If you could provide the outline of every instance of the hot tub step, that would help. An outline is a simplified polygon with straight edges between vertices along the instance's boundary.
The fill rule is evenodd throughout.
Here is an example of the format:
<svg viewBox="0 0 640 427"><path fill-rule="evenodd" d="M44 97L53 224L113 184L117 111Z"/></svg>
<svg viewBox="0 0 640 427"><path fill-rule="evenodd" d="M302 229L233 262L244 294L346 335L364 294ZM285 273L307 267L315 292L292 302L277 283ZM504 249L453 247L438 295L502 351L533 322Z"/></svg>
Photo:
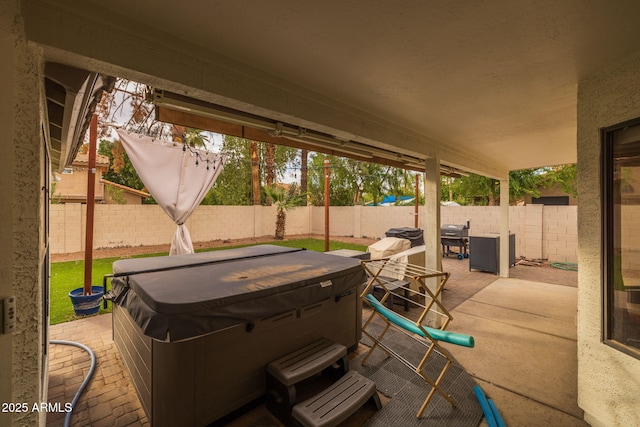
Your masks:
<svg viewBox="0 0 640 427"><path fill-rule="evenodd" d="M296 425L307 427L329 427L338 425L352 415L368 401L372 400L379 411L381 405L376 390L375 383L354 371L350 371L335 383L315 396L294 406L292 416Z"/></svg>
<svg viewBox="0 0 640 427"><path fill-rule="evenodd" d="M350 370L346 356L348 351L344 345L322 338L268 364L267 369L267 408L287 426L291 423L291 413L293 406L297 403L300 383L322 373L326 376L337 378L341 377Z"/></svg>
<svg viewBox="0 0 640 427"><path fill-rule="evenodd" d="M348 370L348 364L345 359L347 352L346 348L342 345L325 338L322 338L279 359L268 364L267 369L268 373L281 383L287 386L293 385L311 377L321 372L335 363L341 364L344 371Z"/></svg>

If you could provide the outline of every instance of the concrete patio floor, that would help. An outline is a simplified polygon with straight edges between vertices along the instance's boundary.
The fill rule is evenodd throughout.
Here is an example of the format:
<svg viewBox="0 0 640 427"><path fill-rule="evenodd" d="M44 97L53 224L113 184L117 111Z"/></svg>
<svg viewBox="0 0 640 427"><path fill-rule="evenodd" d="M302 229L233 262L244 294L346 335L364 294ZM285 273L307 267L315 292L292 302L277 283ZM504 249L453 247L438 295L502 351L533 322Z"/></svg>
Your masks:
<svg viewBox="0 0 640 427"><path fill-rule="evenodd" d="M576 323L577 291L577 273L545 267L519 266L510 269L510 279L503 279L493 274L468 270L468 260L459 261L453 258L443 258L443 270L453 273L442 295L454 318L448 329L473 335L477 344L474 349L451 346L447 347L458 361L495 402L509 426L586 426L577 402ZM77 341L88 346L96 353L97 368L92 380L77 405L72 417L72 426L148 426L149 422L141 407L129 377L112 340L111 315L101 315L52 326L49 339ZM51 344L49 358L49 402L70 403L89 369L90 357L79 348ZM232 426L248 425L254 420L269 414L264 405L260 405L228 424ZM62 426L65 413L50 413L47 419L47 426ZM348 425L362 425L363 416L351 420Z"/></svg>

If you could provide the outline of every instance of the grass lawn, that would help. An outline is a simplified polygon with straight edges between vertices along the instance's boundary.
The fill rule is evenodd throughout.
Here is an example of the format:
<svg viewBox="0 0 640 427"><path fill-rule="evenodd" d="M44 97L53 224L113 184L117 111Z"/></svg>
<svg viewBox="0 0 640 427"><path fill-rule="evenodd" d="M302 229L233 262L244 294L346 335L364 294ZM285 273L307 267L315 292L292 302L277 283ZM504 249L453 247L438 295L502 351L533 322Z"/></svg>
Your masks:
<svg viewBox="0 0 640 427"><path fill-rule="evenodd" d="M69 292L82 286L84 279L84 261L76 261L51 263L50 302L50 325L78 319L74 313L69 296ZM93 259L92 286L102 286L104 275L112 273L112 263L120 258ZM290 247L303 248L320 252L324 252L324 240L316 239L300 239L288 241L275 241L268 244ZM347 249L366 251L366 246L339 242L330 241L330 250ZM167 255L167 253L136 255L134 258ZM198 250L200 252L214 250L229 249L233 247L217 248ZM100 314L111 311L111 303L107 309L100 308Z"/></svg>

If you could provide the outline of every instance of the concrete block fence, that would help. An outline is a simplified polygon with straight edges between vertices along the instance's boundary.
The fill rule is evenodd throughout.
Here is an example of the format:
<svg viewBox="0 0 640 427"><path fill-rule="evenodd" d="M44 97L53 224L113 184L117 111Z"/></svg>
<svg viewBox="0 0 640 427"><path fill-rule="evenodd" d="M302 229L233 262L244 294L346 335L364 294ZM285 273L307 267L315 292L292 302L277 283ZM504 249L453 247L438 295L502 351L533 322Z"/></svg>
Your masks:
<svg viewBox="0 0 640 427"><path fill-rule="evenodd" d="M516 234L516 256L531 259L544 259L560 262L577 262L577 206L557 206L527 205L509 207L509 230ZM94 248L128 247L167 244L171 242L176 226L157 205L117 205L105 204L95 206L94 235ZM273 236L275 232L276 208L264 206L199 206L186 223L194 242ZM353 207L330 207L330 235L376 238L382 238L388 229L396 227L414 227L414 207ZM53 204L51 208L50 224L51 228L50 245L52 254L84 251L86 206L81 204ZM441 208L441 224L463 224L470 221L470 235L498 232L500 228L500 207L494 206L478 207L473 206L447 207ZM305 206L287 212L286 234L290 235L309 234L324 234L324 207ZM418 226L424 228L422 215L420 211Z"/></svg>

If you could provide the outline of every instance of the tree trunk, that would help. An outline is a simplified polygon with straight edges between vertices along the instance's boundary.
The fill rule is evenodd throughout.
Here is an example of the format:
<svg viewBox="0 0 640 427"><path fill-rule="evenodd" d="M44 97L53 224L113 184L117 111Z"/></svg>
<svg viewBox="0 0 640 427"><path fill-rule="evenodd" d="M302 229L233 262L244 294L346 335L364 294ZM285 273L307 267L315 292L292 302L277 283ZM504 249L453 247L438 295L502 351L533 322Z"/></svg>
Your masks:
<svg viewBox="0 0 640 427"><path fill-rule="evenodd" d="M301 149L301 175L300 182L301 192L307 194L306 199L308 205L309 200L308 189L308 150Z"/></svg>
<svg viewBox="0 0 640 427"><path fill-rule="evenodd" d="M258 143L252 140L250 143L251 171L252 184L253 194L253 205L261 205L260 180L259 168Z"/></svg>
<svg viewBox="0 0 640 427"><path fill-rule="evenodd" d="M275 238L278 240L282 240L284 239L285 231L286 215L286 211L283 209L278 211L277 216L276 227Z"/></svg>
<svg viewBox="0 0 640 427"><path fill-rule="evenodd" d="M276 178L275 169L275 145L271 143L267 143L266 148L265 171L266 169L265 184L268 186L273 186L275 183L275 176ZM271 206L272 202L271 198L267 198L266 203L267 206Z"/></svg>

